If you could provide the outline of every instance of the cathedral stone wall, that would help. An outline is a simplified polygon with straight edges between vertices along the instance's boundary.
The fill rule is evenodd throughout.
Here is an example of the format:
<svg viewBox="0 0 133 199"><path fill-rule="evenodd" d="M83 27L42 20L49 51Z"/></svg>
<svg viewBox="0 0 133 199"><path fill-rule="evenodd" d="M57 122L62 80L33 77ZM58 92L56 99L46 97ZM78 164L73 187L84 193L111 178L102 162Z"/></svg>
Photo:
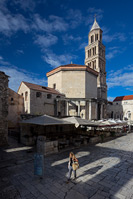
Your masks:
<svg viewBox="0 0 133 199"><path fill-rule="evenodd" d="M26 85L22 82L18 91L18 93L24 97L24 105L25 113L26 113L34 115L44 115L44 114L53 116L57 116L58 114L64 116L65 112L65 106L63 102L57 102L58 100L58 98L63 100L64 99L64 95L60 95L52 93L46 92L42 92L38 90L29 89Z"/></svg>
<svg viewBox="0 0 133 199"><path fill-rule="evenodd" d="M8 140L8 123L7 119L8 111L8 76L4 74L6 73L0 71L0 146L6 145Z"/></svg>
<svg viewBox="0 0 133 199"><path fill-rule="evenodd" d="M23 96L24 100L24 109L25 113L29 113L30 115L30 89L22 82L19 88L18 93L19 94Z"/></svg>
<svg viewBox="0 0 133 199"><path fill-rule="evenodd" d="M89 98L97 98L97 76L95 76L90 73L86 73L85 84L86 89L85 87L86 92L85 90L86 96L84 97Z"/></svg>
<svg viewBox="0 0 133 199"><path fill-rule="evenodd" d="M60 71L54 74L54 79L52 74L50 77L49 75L48 80L48 87L53 88L54 88L54 84L55 85L55 89L56 89L62 93L63 93L62 88L62 71Z"/></svg>
<svg viewBox="0 0 133 199"><path fill-rule="evenodd" d="M64 94L65 94L67 98L85 98L85 75L86 71L63 71L62 76L62 90Z"/></svg>
<svg viewBox="0 0 133 199"><path fill-rule="evenodd" d="M53 84L56 84L56 89L63 93L68 98L97 98L97 76L90 73L86 71L82 71L82 67L79 71L77 70L71 70L61 71L54 74L48 77L48 86L51 87L52 87Z"/></svg>
<svg viewBox="0 0 133 199"><path fill-rule="evenodd" d="M49 93L43 92L41 92L41 96L40 97L36 97L36 95L37 91L33 90L30 90L30 114L41 115L45 114L48 115L55 116L55 100L58 95L56 94L50 94L51 96L52 97L48 98ZM62 115L64 113L61 113L63 111L59 109L58 112ZM63 96L61 97L60 95L60 98L64 98ZM59 107L59 103L58 105L57 103L58 109Z"/></svg>
<svg viewBox="0 0 133 199"><path fill-rule="evenodd" d="M17 128L19 127L19 123L21 114L24 114L24 100L23 96L20 95L11 89L9 87L8 92L9 90L8 102L9 106L8 107L8 118L7 116L8 122L8 127L9 129L13 128Z"/></svg>

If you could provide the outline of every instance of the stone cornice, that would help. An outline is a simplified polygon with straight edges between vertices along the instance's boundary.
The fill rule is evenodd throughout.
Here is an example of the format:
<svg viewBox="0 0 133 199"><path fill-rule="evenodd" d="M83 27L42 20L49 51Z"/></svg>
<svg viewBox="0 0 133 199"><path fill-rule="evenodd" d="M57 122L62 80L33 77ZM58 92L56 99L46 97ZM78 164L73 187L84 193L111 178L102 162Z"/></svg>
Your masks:
<svg viewBox="0 0 133 199"><path fill-rule="evenodd" d="M77 65L72 64L68 65L60 66L52 70L45 75L48 77L58 72L63 71L86 71L96 76L98 76L98 72L85 65Z"/></svg>

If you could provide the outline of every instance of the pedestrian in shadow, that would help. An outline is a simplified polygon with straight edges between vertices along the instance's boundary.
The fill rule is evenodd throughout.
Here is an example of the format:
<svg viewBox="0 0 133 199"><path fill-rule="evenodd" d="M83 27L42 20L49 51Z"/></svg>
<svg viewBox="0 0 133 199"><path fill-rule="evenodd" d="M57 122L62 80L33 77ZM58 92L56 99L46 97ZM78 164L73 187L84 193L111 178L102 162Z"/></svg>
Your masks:
<svg viewBox="0 0 133 199"><path fill-rule="evenodd" d="M71 178L72 170L74 174L74 181L76 178L76 171L78 168L79 167L78 160L75 156L73 152L70 152L69 157L68 168L69 172L68 173L68 181L66 182L69 182Z"/></svg>

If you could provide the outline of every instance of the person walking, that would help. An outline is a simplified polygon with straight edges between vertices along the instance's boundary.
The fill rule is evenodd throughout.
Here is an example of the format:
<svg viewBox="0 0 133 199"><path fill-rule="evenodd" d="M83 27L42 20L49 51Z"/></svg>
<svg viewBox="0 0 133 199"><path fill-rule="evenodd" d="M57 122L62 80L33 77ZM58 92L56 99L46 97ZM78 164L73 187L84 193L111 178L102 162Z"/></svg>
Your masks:
<svg viewBox="0 0 133 199"><path fill-rule="evenodd" d="M78 167L79 166L78 161L73 152L70 152L69 156L68 169L69 169L68 176L68 183L70 181L72 172L73 170L74 176L74 181L76 178L76 171ZM76 165L78 166L75 166Z"/></svg>

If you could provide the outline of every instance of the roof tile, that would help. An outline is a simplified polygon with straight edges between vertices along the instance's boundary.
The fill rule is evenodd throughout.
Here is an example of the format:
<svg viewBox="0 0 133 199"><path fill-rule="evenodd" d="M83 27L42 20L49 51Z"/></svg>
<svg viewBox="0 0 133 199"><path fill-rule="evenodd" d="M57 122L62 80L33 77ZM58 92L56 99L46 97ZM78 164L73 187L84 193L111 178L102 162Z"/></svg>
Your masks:
<svg viewBox="0 0 133 199"><path fill-rule="evenodd" d="M62 94L58 91L52 88L39 85L27 82L23 82L25 81L22 82L30 89L42 92L53 93L53 94L64 95Z"/></svg>
<svg viewBox="0 0 133 199"><path fill-rule="evenodd" d="M114 101L118 101L129 100L133 100L133 95L130 95L126 96L120 96L115 98Z"/></svg>

